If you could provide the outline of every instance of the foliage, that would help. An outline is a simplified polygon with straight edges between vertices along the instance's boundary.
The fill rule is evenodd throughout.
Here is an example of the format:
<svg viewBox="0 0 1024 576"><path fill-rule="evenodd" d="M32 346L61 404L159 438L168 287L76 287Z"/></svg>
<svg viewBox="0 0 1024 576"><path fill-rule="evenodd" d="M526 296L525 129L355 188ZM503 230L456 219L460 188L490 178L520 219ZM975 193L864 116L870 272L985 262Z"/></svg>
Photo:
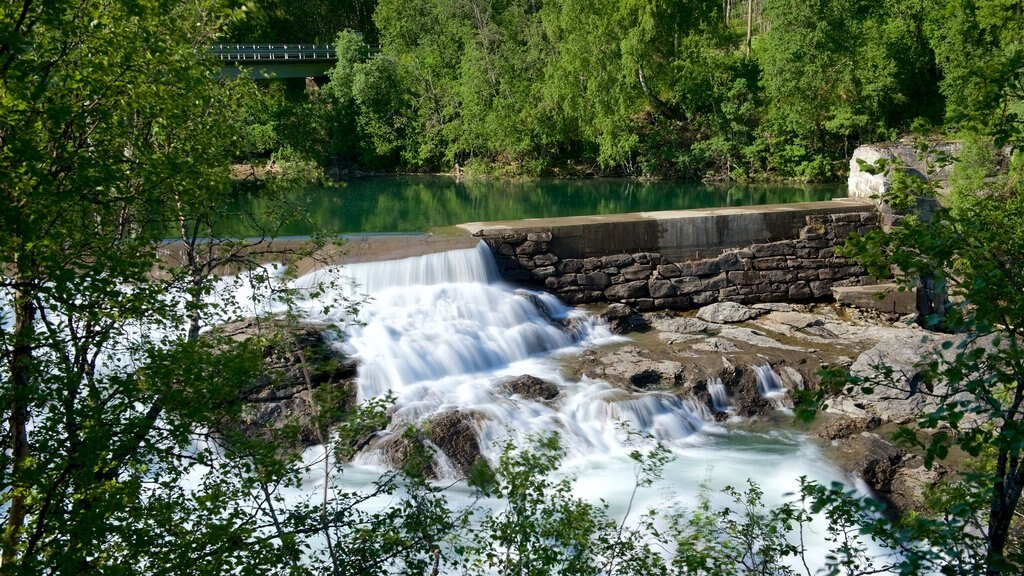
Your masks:
<svg viewBox="0 0 1024 576"><path fill-rule="evenodd" d="M821 402L827 392L888 388L907 395L923 394L930 404L917 418L916 427L932 433L923 443L911 429L903 429L897 437L924 450L926 466L947 457L954 446L987 463L968 474L960 493L965 500L950 512L965 529L977 522L984 526L985 539L950 547L964 546L962 573L976 573L981 565L988 574L1020 570L1024 559L1017 544L1011 541L1011 530L1024 483L1021 448L1024 393L1024 376L1020 322L1024 315L1024 278L1020 261L1024 250L1024 164L1019 153L1012 157L1008 172L991 177L994 147L989 143L965 151L966 162L957 166L948 202L937 203L927 182L896 173L889 197L897 208L912 209L887 234L880 231L852 238L846 250L876 274L895 268L902 271L904 285L935 288L935 292L948 291L955 305L935 304L921 320L925 325L958 334L941 343L941 350L930 358L923 358L914 375L900 375L882 368L875 377L856 377L834 371L815 401Z"/></svg>

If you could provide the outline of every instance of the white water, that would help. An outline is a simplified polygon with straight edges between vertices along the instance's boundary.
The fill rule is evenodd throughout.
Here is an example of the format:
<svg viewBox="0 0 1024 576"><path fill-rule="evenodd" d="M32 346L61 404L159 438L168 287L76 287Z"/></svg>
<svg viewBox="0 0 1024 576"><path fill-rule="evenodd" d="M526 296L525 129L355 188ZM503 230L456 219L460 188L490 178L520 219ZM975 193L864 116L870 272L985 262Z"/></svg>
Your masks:
<svg viewBox="0 0 1024 576"><path fill-rule="evenodd" d="M709 407L665 393L625 391L586 376L574 380L559 372L559 357L618 340L604 326L548 294L517 289L500 281L489 250L482 244L477 248L388 262L352 265L341 270L359 286L339 291L350 296L362 289L371 297L353 318L339 308L324 310L323 299L307 302L311 319L333 321L346 328L348 337L337 346L359 361L358 393L361 401L390 393L394 398L392 431L400 431L407 422L423 424L432 416L456 409L471 414L483 455L495 461L501 443L510 437L519 444L529 435L557 431L567 452L562 472L576 477L576 492L585 498L608 500L612 514L623 514L634 483L635 468L628 455L631 448L620 423L653 436L671 449L676 459L666 467L663 482L641 492L633 510L695 505L702 483L714 493L726 485L742 488L752 478L764 489L766 505L778 504L798 489L800 476L825 483L851 480L826 460L821 451L797 432L756 433L724 428L713 422ZM556 384L561 392L553 401L543 402L498 393L494 385L503 379L528 373ZM370 446L354 460L349 478L369 477L387 463L381 450ZM769 366L757 366L760 393L781 405L785 390ZM722 382L708 381L708 389L716 410L729 411L729 400ZM824 547L820 529L806 537ZM435 468L455 473L443 456ZM321 278L307 277L297 283L311 286ZM314 476L306 486L318 483Z"/></svg>
<svg viewBox="0 0 1024 576"><path fill-rule="evenodd" d="M786 410L787 408L785 404L786 390L781 381L770 365L767 364L754 367L758 384L758 390L761 396L772 402L775 408L779 410Z"/></svg>

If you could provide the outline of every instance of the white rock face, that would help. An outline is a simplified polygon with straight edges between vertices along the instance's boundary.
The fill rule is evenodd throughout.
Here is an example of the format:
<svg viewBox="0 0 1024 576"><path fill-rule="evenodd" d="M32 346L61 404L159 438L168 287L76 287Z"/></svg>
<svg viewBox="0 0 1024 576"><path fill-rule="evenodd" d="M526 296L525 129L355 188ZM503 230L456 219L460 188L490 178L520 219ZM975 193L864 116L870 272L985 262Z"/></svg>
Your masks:
<svg viewBox="0 0 1024 576"><path fill-rule="evenodd" d="M963 145L959 142L935 142L928 145L927 153L920 152L913 142L902 141L898 142L870 144L859 146L851 157L848 184L848 197L865 198L883 194L889 190L892 181L887 172L872 174L862 169L860 161L874 166L881 159L890 163L897 162L903 165L906 171L916 176L939 181L941 186L946 181L952 168L951 160L960 153Z"/></svg>

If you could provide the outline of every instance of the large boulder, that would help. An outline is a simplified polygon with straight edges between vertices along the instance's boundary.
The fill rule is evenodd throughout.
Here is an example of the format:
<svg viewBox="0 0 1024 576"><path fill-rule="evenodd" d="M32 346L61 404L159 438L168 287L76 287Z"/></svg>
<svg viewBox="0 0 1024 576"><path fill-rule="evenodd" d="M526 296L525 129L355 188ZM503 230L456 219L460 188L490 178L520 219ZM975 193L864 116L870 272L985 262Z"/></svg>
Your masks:
<svg viewBox="0 0 1024 576"><path fill-rule="evenodd" d="M880 162L885 162L890 167L897 164L906 172L921 179L930 178L944 184L951 171L953 158L959 155L963 144L959 142L936 142L928 144L926 152L922 154L917 143L909 141L893 142L868 144L859 146L851 156L848 183L848 196L864 198L881 195L889 191L892 183L892 178L889 170L877 170L868 166L878 167Z"/></svg>

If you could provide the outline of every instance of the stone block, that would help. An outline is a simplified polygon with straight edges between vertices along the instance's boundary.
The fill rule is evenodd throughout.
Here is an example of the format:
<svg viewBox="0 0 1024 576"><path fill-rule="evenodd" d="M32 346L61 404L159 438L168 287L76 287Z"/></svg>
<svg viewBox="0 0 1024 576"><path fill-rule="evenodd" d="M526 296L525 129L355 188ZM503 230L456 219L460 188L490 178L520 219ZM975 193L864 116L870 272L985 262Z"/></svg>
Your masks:
<svg viewBox="0 0 1024 576"><path fill-rule="evenodd" d="M760 282L761 278L760 273L752 271L731 271L727 273L728 282L737 285L751 285Z"/></svg>
<svg viewBox="0 0 1024 576"><path fill-rule="evenodd" d="M804 241L804 246L808 248L813 248L822 249L830 247L831 245L829 241L825 239L818 239L816 240L808 240Z"/></svg>
<svg viewBox="0 0 1024 576"><path fill-rule="evenodd" d="M545 279L545 289L556 291L561 291L571 287L577 287L576 278L575 274L565 274L567 275L556 276L552 276Z"/></svg>
<svg viewBox="0 0 1024 576"><path fill-rule="evenodd" d="M701 306L713 303L719 301L720 291L703 291L701 292L695 293L690 296L694 305Z"/></svg>
<svg viewBox="0 0 1024 576"><path fill-rule="evenodd" d="M812 248L798 248L796 251L795 256L800 259L805 260L820 259L821 250Z"/></svg>
<svg viewBox="0 0 1024 576"><path fill-rule="evenodd" d="M556 264L556 268L561 274L578 273L583 272L584 268L583 261L578 259L566 259L560 261Z"/></svg>
<svg viewBox="0 0 1024 576"><path fill-rule="evenodd" d="M655 308L660 309L666 309L683 310L691 308L693 304L692 300L688 297L684 296L677 296L675 297L655 299L654 304Z"/></svg>
<svg viewBox="0 0 1024 576"><path fill-rule="evenodd" d="M679 263L678 266L681 274L685 276L706 276L719 273L721 270L720 262L716 259L707 259L702 260Z"/></svg>
<svg viewBox="0 0 1024 576"><path fill-rule="evenodd" d="M576 275L576 283L580 286L586 289L603 290L611 285L611 280L608 274L602 271L593 272Z"/></svg>
<svg viewBox="0 0 1024 576"><path fill-rule="evenodd" d="M633 265L634 261L632 256L628 254L616 254L614 255L605 256L601 258L603 268L615 267L616 268L624 268Z"/></svg>
<svg viewBox="0 0 1024 576"><path fill-rule="evenodd" d="M649 294L652 298L661 299L676 296L678 292L672 281L660 279L652 279L647 282Z"/></svg>
<svg viewBox="0 0 1024 576"><path fill-rule="evenodd" d="M676 278L680 276L681 272L676 264L662 264L657 267L658 276L665 278Z"/></svg>
<svg viewBox="0 0 1024 576"><path fill-rule="evenodd" d="M803 269L797 271L797 279L800 280L806 281L819 280L819 269Z"/></svg>
<svg viewBox="0 0 1024 576"><path fill-rule="evenodd" d="M552 232L535 232L533 233L528 233L526 239L531 242L550 242L552 239Z"/></svg>
<svg viewBox="0 0 1024 576"><path fill-rule="evenodd" d="M621 300L641 298L648 298L650 295L648 289L648 281L635 281L608 287L604 290L604 294L607 298L615 300Z"/></svg>
<svg viewBox="0 0 1024 576"><path fill-rule="evenodd" d="M649 265L656 266L662 263L663 260L661 255L656 253L638 253L633 255L634 263L642 265Z"/></svg>
<svg viewBox="0 0 1024 576"><path fill-rule="evenodd" d="M781 256L790 256L795 254L795 246L793 241L781 241L764 244L756 244L750 247L754 258L761 258Z"/></svg>
<svg viewBox="0 0 1024 576"><path fill-rule="evenodd" d="M829 215L829 219L833 222L840 223L858 223L862 221L861 217L861 213L844 213L840 214L833 214Z"/></svg>
<svg viewBox="0 0 1024 576"><path fill-rule="evenodd" d="M517 245L522 243L527 240L527 235L521 233L511 232L501 232L498 237L503 241L512 244Z"/></svg>
<svg viewBox="0 0 1024 576"><path fill-rule="evenodd" d="M548 252L548 243L543 242L525 241L516 248L516 254L521 256L525 255L532 256Z"/></svg>
<svg viewBox="0 0 1024 576"><path fill-rule="evenodd" d="M795 300L807 299L813 297L813 292L807 282L799 281L789 285L787 297L790 299Z"/></svg>
<svg viewBox="0 0 1024 576"><path fill-rule="evenodd" d="M723 272L711 278L703 280L704 290L714 290L716 291L729 285L728 274Z"/></svg>
<svg viewBox="0 0 1024 576"><path fill-rule="evenodd" d="M559 258L555 255L548 253L538 255L533 258L533 262L538 266L551 266L558 262Z"/></svg>
<svg viewBox="0 0 1024 576"><path fill-rule="evenodd" d="M651 265L634 265L620 270L625 279L631 281L636 280L647 279L655 268Z"/></svg>
<svg viewBox="0 0 1024 576"><path fill-rule="evenodd" d="M770 270L763 273L763 278L772 283L787 283L797 281L797 275L796 271L790 270Z"/></svg>
<svg viewBox="0 0 1024 576"><path fill-rule="evenodd" d="M809 282L809 286L812 292L813 296L817 298L825 296L831 293L832 283L826 280L814 281Z"/></svg>
<svg viewBox="0 0 1024 576"><path fill-rule="evenodd" d="M717 260L720 270L725 271L739 271L745 269L745 265L739 252L728 252L719 256Z"/></svg>
<svg viewBox="0 0 1024 576"><path fill-rule="evenodd" d="M671 282L676 288L678 294L684 295L700 291L706 289L701 279L695 276L685 276L671 280Z"/></svg>
<svg viewBox="0 0 1024 576"><path fill-rule="evenodd" d="M656 307L654 299L650 298L635 298L622 301L626 304L641 312L654 310Z"/></svg>
<svg viewBox="0 0 1024 576"><path fill-rule="evenodd" d="M795 267L803 269L819 269L827 267L825 260L818 258L820 259L801 259L795 261Z"/></svg>
<svg viewBox="0 0 1024 576"><path fill-rule="evenodd" d="M600 258L587 258L583 260L583 271L586 272L596 270L604 267Z"/></svg>
<svg viewBox="0 0 1024 576"><path fill-rule="evenodd" d="M773 270L786 269L791 267L789 258L778 256L780 257L774 257L756 258L751 261L754 270Z"/></svg>
<svg viewBox="0 0 1024 576"><path fill-rule="evenodd" d="M502 243L498 245L497 250L498 254L508 256L515 256L515 245L508 243Z"/></svg>
<svg viewBox="0 0 1024 576"><path fill-rule="evenodd" d="M531 271L531 277L535 279L542 280L555 276L557 272L554 266L545 266L536 268Z"/></svg>
<svg viewBox="0 0 1024 576"><path fill-rule="evenodd" d="M559 294L561 299L570 305L574 305L600 302L604 300L602 292L598 291L581 290Z"/></svg>

